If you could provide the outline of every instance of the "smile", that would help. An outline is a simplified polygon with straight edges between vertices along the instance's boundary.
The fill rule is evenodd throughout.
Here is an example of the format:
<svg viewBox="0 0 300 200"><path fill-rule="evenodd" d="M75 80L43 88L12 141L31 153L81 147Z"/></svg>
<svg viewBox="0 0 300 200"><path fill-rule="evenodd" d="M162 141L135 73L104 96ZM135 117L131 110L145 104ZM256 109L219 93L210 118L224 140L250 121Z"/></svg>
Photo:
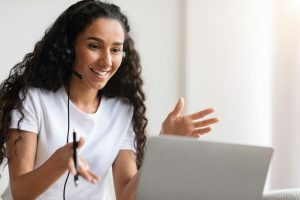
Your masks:
<svg viewBox="0 0 300 200"><path fill-rule="evenodd" d="M106 71L99 70L91 68L90 69L91 71L99 76L103 76L102 77L107 75L110 70Z"/></svg>

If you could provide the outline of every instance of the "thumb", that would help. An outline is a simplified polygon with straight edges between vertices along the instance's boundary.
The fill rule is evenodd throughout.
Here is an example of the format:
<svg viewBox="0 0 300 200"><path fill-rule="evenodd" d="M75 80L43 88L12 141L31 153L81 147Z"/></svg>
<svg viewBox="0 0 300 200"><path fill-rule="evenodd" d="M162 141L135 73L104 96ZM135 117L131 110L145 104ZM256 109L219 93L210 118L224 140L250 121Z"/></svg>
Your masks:
<svg viewBox="0 0 300 200"><path fill-rule="evenodd" d="M85 142L84 138L80 136L79 141L77 143L77 148L79 149L83 146Z"/></svg>
<svg viewBox="0 0 300 200"><path fill-rule="evenodd" d="M177 103L172 112L172 114L176 116L180 114L183 110L184 106L184 99L181 97L180 97Z"/></svg>

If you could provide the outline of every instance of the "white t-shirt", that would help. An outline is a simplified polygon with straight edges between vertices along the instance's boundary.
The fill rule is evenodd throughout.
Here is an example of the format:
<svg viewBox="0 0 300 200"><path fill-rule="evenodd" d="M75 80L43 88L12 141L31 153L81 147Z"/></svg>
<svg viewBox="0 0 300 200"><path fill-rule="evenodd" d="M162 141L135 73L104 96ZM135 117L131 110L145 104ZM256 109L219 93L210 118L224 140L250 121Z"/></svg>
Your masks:
<svg viewBox="0 0 300 200"><path fill-rule="evenodd" d="M88 163L92 171L102 178L95 186L81 178L79 180L79 186L76 188L71 174L66 187L66 199L75 199L79 200L94 199L100 200L105 198L106 176L108 171L120 150L126 149L135 151L135 145L134 141L135 135L131 123L133 112L133 106L120 98L110 98L102 96L100 104L96 113L90 114L80 111L70 100L70 119L69 142L72 142L73 128L77 133L77 137L82 136L85 140L85 144L80 150L80 154ZM20 129L38 134L38 141L34 169L43 164L56 150L66 144L68 123L67 108L67 102L68 98L64 86L55 93L44 89L30 88L23 104L24 118L20 125ZM48 189L42 194L37 199L50 200L63 199L63 188L67 173L61 177ZM13 110L12 117L11 128L17 128L17 124L20 117L19 111ZM12 199L9 185L1 197L5 200ZM47 173L44 177L47 178Z"/></svg>

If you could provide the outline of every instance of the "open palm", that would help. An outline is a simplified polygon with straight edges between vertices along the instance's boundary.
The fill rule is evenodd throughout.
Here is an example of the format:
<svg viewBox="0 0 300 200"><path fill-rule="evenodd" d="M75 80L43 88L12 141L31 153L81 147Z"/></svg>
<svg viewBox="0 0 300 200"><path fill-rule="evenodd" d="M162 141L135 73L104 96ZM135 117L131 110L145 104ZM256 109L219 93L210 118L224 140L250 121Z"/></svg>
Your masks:
<svg viewBox="0 0 300 200"><path fill-rule="evenodd" d="M218 118L211 118L203 120L201 119L210 114L216 111L212 108L208 108L198 112L188 115L183 115L185 116L180 115L184 107L184 99L180 98L176 105L174 109L167 117L164 121L162 125L162 130L160 131L164 134L173 135L177 135L195 137L199 137L204 134L209 132L213 129L209 126L220 121Z"/></svg>

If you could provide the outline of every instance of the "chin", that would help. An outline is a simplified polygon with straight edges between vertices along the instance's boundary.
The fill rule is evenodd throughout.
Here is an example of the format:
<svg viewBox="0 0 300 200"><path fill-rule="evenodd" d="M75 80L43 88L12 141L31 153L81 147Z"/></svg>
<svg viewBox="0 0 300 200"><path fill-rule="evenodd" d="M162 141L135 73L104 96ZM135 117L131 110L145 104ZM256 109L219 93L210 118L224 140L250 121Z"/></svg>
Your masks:
<svg viewBox="0 0 300 200"><path fill-rule="evenodd" d="M96 89L99 90L103 89L106 85L106 84L107 83L96 86Z"/></svg>
<svg viewBox="0 0 300 200"><path fill-rule="evenodd" d="M88 84L90 88L92 88L96 90L100 90L104 88L107 84L108 81L107 80L103 81L95 80L91 80L86 84Z"/></svg>

